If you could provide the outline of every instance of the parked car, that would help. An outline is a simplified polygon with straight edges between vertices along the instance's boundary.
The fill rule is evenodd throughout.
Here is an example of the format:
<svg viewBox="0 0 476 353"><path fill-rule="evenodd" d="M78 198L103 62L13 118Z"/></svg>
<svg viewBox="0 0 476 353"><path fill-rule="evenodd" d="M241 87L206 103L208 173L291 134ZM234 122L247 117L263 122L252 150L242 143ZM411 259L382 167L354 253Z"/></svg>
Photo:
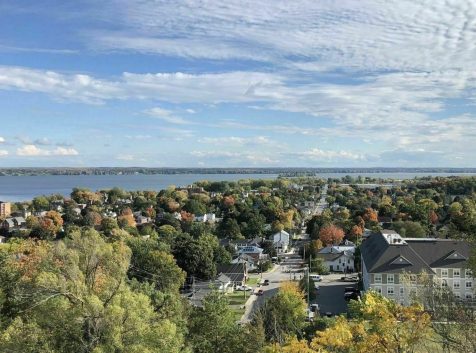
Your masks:
<svg viewBox="0 0 476 353"><path fill-rule="evenodd" d="M360 292L358 288L352 287L345 287L344 289L344 293L356 293L358 294Z"/></svg>
<svg viewBox="0 0 476 353"><path fill-rule="evenodd" d="M325 312L324 316L325 315L327 317L332 317L333 315L333 313L331 312Z"/></svg>
<svg viewBox="0 0 476 353"><path fill-rule="evenodd" d="M262 293L264 293L262 289L261 289L257 291L256 294L256 295L260 296L264 294Z"/></svg>
<svg viewBox="0 0 476 353"><path fill-rule="evenodd" d="M309 310L315 313L319 312L319 308L320 309L318 304L316 303L312 304L311 303Z"/></svg>
<svg viewBox="0 0 476 353"><path fill-rule="evenodd" d="M315 312L311 311L313 310L308 309L306 313L306 322L312 322L315 316Z"/></svg>
<svg viewBox="0 0 476 353"><path fill-rule="evenodd" d="M360 296L359 293L355 292L346 292L344 295L344 299L347 301L354 300L358 300Z"/></svg>
<svg viewBox="0 0 476 353"><path fill-rule="evenodd" d="M235 289L235 290L240 291L251 291L252 289L252 287L245 285L243 286L237 286Z"/></svg>
<svg viewBox="0 0 476 353"><path fill-rule="evenodd" d="M322 281L322 277L320 275L316 274L310 274L309 277L311 279L314 281L318 282Z"/></svg>
<svg viewBox="0 0 476 353"><path fill-rule="evenodd" d="M263 285L266 285L264 286L269 285L270 281L267 279L265 279L263 283Z"/></svg>

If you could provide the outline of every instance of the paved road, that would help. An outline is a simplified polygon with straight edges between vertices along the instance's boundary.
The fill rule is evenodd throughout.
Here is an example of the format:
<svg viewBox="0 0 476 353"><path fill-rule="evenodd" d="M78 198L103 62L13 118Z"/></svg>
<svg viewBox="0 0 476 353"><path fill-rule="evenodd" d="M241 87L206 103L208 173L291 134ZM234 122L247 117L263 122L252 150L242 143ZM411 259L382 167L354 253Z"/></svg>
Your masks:
<svg viewBox="0 0 476 353"><path fill-rule="evenodd" d="M262 280L269 279L269 285L260 287L263 291L263 295L259 296L254 295L246 305L245 313L242 318L241 322L248 322L251 320L253 313L263 305L265 301L277 293L282 282L290 280L295 276L298 280L300 274L297 270L301 268L302 258L297 254L287 254L279 266L278 264L274 270L268 273L263 273Z"/></svg>

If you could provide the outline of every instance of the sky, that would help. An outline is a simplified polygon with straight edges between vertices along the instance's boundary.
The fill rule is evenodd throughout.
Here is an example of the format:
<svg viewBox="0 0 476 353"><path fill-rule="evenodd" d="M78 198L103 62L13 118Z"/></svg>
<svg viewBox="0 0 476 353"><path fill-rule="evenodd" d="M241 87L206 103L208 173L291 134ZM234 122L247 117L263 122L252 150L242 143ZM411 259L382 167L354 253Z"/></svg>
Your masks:
<svg viewBox="0 0 476 353"><path fill-rule="evenodd" d="M0 167L97 166L198 167L476 167L476 2L472 0L284 0L200 0L102 0L53 1L1 0L0 5Z"/></svg>

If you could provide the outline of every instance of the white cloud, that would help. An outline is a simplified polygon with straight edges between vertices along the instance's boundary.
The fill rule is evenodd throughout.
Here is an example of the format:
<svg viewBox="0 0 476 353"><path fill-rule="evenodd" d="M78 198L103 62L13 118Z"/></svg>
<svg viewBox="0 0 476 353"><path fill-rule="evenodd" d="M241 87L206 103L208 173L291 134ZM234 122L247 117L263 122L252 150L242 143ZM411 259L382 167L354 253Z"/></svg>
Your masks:
<svg viewBox="0 0 476 353"><path fill-rule="evenodd" d="M0 157L7 156L9 153L7 150L0 150Z"/></svg>
<svg viewBox="0 0 476 353"><path fill-rule="evenodd" d="M187 124L191 124L192 123L180 117L174 116L172 111L167 110L159 107L154 107L156 108L149 109L144 112L149 115L169 123L174 124L183 125Z"/></svg>
<svg viewBox="0 0 476 353"><path fill-rule="evenodd" d="M217 150L213 151L194 151L190 152L190 155L197 158L214 161L213 165L217 165L218 162L220 166L221 165L231 166L262 165L274 165L280 161L276 158L276 154L266 153L268 152L246 151L220 151Z"/></svg>
<svg viewBox="0 0 476 353"><path fill-rule="evenodd" d="M95 10L102 17L114 21L114 30L106 29L84 32L85 40L97 50L127 50L199 59L206 58L218 60L235 59L249 59L270 62L274 64L293 65L302 69L320 72L335 69L423 71L475 67L476 34L472 29L476 24L476 4L473 0L424 1L402 0L323 1L305 0L296 2L275 0L265 0L258 2L250 0L233 0L224 2L170 1L117 0L101 11Z"/></svg>
<svg viewBox="0 0 476 353"><path fill-rule="evenodd" d="M340 150L341 151L328 150L324 150L316 148L303 152L295 153L303 159L307 159L317 161L323 161L356 160L360 160L362 161L366 159L365 155L361 153L356 153L356 152Z"/></svg>
<svg viewBox="0 0 476 353"><path fill-rule="evenodd" d="M221 146L226 145L238 146L251 145L269 145L275 143L265 136L245 137L227 136L229 137L208 137L198 138L198 142L206 144L217 145Z"/></svg>
<svg viewBox="0 0 476 353"><path fill-rule="evenodd" d="M72 148L58 147L52 150L44 149L38 147L32 144L28 144L18 148L17 153L18 156L74 156L79 155L78 151Z"/></svg>
<svg viewBox="0 0 476 353"><path fill-rule="evenodd" d="M0 136L0 143L4 143L5 142L5 138Z"/></svg>

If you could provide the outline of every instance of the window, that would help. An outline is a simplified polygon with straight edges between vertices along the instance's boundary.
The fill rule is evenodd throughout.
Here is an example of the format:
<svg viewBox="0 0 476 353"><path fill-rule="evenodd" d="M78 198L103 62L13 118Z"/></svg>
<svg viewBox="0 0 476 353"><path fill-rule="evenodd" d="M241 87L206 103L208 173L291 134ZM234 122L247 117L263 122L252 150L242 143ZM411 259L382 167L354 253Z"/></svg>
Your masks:
<svg viewBox="0 0 476 353"><path fill-rule="evenodd" d="M416 276L415 274L411 274L410 277L410 282L413 284L417 283L416 282Z"/></svg>
<svg viewBox="0 0 476 353"><path fill-rule="evenodd" d="M448 285L446 279L442 279L441 282L441 286L443 287L447 287Z"/></svg>
<svg viewBox="0 0 476 353"><path fill-rule="evenodd" d="M374 288L377 293L380 294L382 293L382 291L381 287L376 287Z"/></svg>
<svg viewBox="0 0 476 353"><path fill-rule="evenodd" d="M441 269L441 277L443 278L447 278L448 276L448 269Z"/></svg>
<svg viewBox="0 0 476 353"><path fill-rule="evenodd" d="M399 292L400 292L400 296L403 296L404 294L404 287L400 287Z"/></svg>
<svg viewBox="0 0 476 353"><path fill-rule="evenodd" d="M457 292L454 294L457 299L460 299L461 297L461 296L459 292Z"/></svg>
<svg viewBox="0 0 476 353"><path fill-rule="evenodd" d="M455 278L459 278L460 276L460 269L454 269L453 272L453 277Z"/></svg>
<svg viewBox="0 0 476 353"><path fill-rule="evenodd" d="M388 287L387 290L387 295L389 295L393 296L394 294L394 287Z"/></svg>
<svg viewBox="0 0 476 353"><path fill-rule="evenodd" d="M459 289L460 287L460 282L458 281L454 281L453 284L453 288L455 289Z"/></svg>
<svg viewBox="0 0 476 353"><path fill-rule="evenodd" d="M466 281L465 287L468 288L472 288L472 281Z"/></svg>
<svg viewBox="0 0 476 353"><path fill-rule="evenodd" d="M387 283L392 284L394 283L394 275L392 274L387 274Z"/></svg>
<svg viewBox="0 0 476 353"><path fill-rule="evenodd" d="M467 278L472 278L472 273L470 269L466 269L465 272L466 279Z"/></svg>
<svg viewBox="0 0 476 353"><path fill-rule="evenodd" d="M374 277L374 283L382 283L382 275L380 274L375 274Z"/></svg>
<svg viewBox="0 0 476 353"><path fill-rule="evenodd" d="M472 293L469 293L469 292L465 294L465 298L468 299L472 299L473 297Z"/></svg>

